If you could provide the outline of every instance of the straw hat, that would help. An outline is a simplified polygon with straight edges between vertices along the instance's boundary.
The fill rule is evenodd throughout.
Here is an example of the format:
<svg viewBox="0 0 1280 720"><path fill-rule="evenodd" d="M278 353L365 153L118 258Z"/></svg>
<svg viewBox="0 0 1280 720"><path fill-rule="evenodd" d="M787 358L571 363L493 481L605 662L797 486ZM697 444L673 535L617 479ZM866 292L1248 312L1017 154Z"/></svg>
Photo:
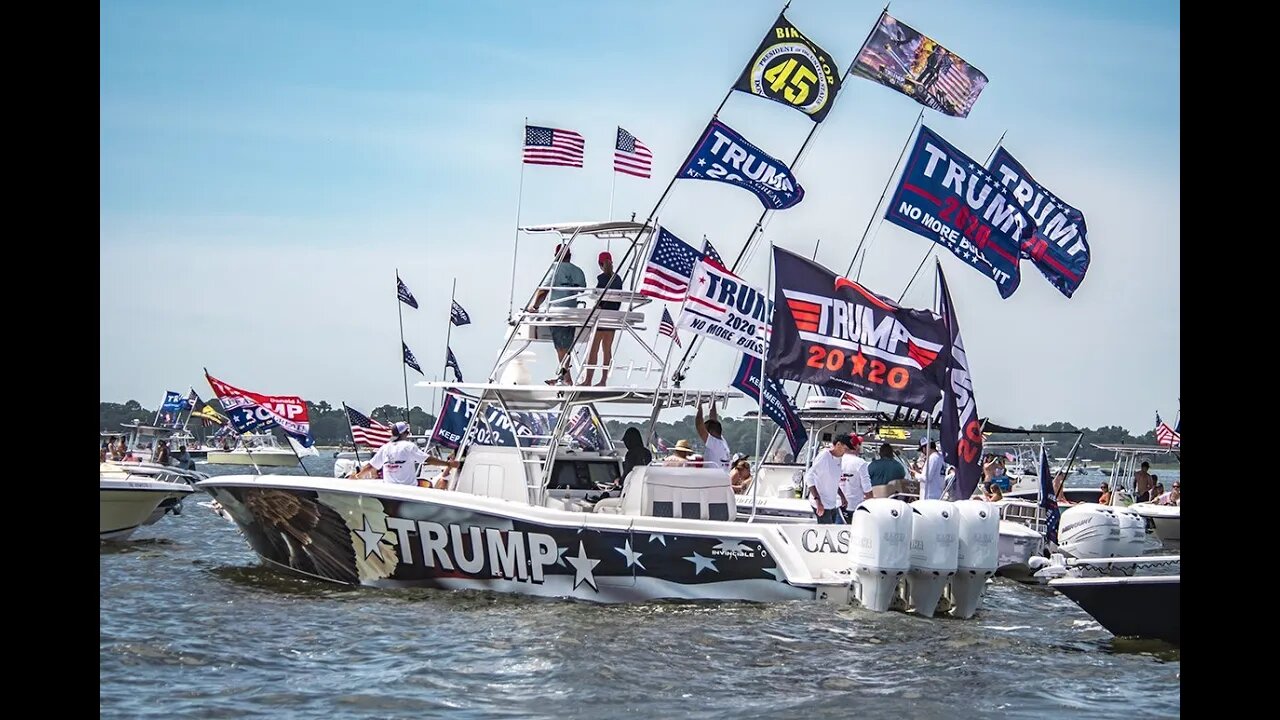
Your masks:
<svg viewBox="0 0 1280 720"><path fill-rule="evenodd" d="M672 449L673 452L680 453L693 453L693 448L689 441L684 439L681 439L676 442Z"/></svg>

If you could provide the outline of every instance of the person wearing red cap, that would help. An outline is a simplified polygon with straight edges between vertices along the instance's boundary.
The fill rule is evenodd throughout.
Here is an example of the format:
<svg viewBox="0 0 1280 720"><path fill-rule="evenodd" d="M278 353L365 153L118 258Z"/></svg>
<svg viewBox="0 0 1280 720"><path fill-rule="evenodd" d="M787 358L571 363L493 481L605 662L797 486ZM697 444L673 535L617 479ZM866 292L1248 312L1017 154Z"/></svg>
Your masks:
<svg viewBox="0 0 1280 720"><path fill-rule="evenodd" d="M859 456L863 438L856 433L848 435L850 452L845 453L841 458L841 487L846 503L843 509L847 521L860 502L872 497L872 488L871 481L868 471L868 461Z"/></svg>
<svg viewBox="0 0 1280 720"><path fill-rule="evenodd" d="M564 302L556 302L578 294L577 288L585 289L585 276L582 270L571 262L570 249L558 244L555 251L555 256L560 259L551 268L551 287L556 289L541 288L536 292L531 306L526 308L526 312L536 312L545 297L550 296L550 304L553 310L563 309L573 306ZM569 385L570 381L569 371L565 360L574 343L577 327L570 325L550 327L550 332L557 355L559 371L556 378L545 381L549 384Z"/></svg>
<svg viewBox="0 0 1280 720"><path fill-rule="evenodd" d="M597 386L606 386L612 359L612 353L615 334L615 329L599 329L593 338L588 357L584 385L591 385L597 356L602 351L601 379ZM596 288L604 290L623 290L621 277L615 273L611 254L606 250L598 255L598 264L602 271L598 276ZM600 301L599 310L619 310L622 303L615 301Z"/></svg>

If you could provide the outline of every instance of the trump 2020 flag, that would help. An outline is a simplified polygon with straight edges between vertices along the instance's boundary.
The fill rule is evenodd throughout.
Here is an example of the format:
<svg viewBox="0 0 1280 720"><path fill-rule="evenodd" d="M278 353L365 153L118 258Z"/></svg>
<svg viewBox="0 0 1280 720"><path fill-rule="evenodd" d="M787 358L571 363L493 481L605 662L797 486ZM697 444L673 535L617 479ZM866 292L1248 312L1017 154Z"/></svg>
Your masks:
<svg viewBox="0 0 1280 720"><path fill-rule="evenodd" d="M469 315L461 305L454 299L452 303L450 321L454 326L462 326L471 323Z"/></svg>
<svg viewBox="0 0 1280 720"><path fill-rule="evenodd" d="M1090 251L1087 241L1087 225L1081 211L1063 201L1038 183L1009 152L1000 146L990 164L991 170L1026 212L1037 227L1033 236L1022 243L1022 257L1031 259L1047 280L1069 299L1083 280L1090 261Z"/></svg>
<svg viewBox="0 0 1280 720"><path fill-rule="evenodd" d="M785 433L793 455L798 455L800 449L807 440L807 434L781 383L775 379L766 375L763 410ZM743 353L739 367L731 384L757 402L761 400L760 391L761 359Z"/></svg>
<svg viewBox="0 0 1280 720"><path fill-rule="evenodd" d="M310 447L315 443L310 432L308 406L300 396L270 396L243 390L212 377L206 372L206 378L226 411L232 424L239 433L254 429L278 427L304 447Z"/></svg>
<svg viewBox="0 0 1280 720"><path fill-rule="evenodd" d="M806 114L815 122L821 122L830 110L841 85L841 72L832 61L829 54L810 40L785 18L781 13L735 84L734 89L762 97L796 109Z"/></svg>
<svg viewBox="0 0 1280 720"><path fill-rule="evenodd" d="M806 258L776 246L774 250L775 293L772 332L767 349L766 375L851 392L861 397L931 412L938 402L945 379L946 328L936 314L928 310L904 308Z"/></svg>
<svg viewBox="0 0 1280 720"><path fill-rule="evenodd" d="M447 349L446 367L452 369L455 375L455 382L463 383L463 379L459 364L450 347Z"/></svg>
<svg viewBox="0 0 1280 720"><path fill-rule="evenodd" d="M399 278L397 272L397 289L398 299L402 302L416 309L419 307L418 303L403 281Z"/></svg>
<svg viewBox="0 0 1280 720"><path fill-rule="evenodd" d="M683 179L701 179L727 183L747 190L755 195L766 209L779 210L794 206L802 200L804 191L787 166L750 143L718 119L713 118L677 176Z"/></svg>
<svg viewBox="0 0 1280 720"><path fill-rule="evenodd" d="M1057 498L1052 486L1047 452L1042 445L1040 452L1039 478L1040 484L1040 506L1046 509L1046 523L1045 538L1049 543L1057 544L1060 515L1060 509L1057 502Z"/></svg>
<svg viewBox="0 0 1280 720"><path fill-rule="evenodd" d="M773 304L763 292L751 286L716 263L704 259L696 262L679 318L679 326L698 334L710 337L755 357L763 357L765 343L770 332Z"/></svg>
<svg viewBox="0 0 1280 720"><path fill-rule="evenodd" d="M404 363L426 377L425 376L414 356L406 344L402 342Z"/></svg>
<svg viewBox="0 0 1280 720"><path fill-rule="evenodd" d="M886 14L881 15L875 27L855 59L853 69L854 74L898 91L926 106L951 116L966 117L988 80L985 74L933 40Z"/></svg>
<svg viewBox="0 0 1280 720"><path fill-rule="evenodd" d="M1002 298L1011 296L1020 283L1019 265L1022 242L1035 234L1036 225L1022 210L1020 204L991 173L922 124L885 216L890 222L936 242L979 271L993 279Z"/></svg>
<svg viewBox="0 0 1280 720"><path fill-rule="evenodd" d="M982 475L981 452L983 437L966 356L955 310L940 263L936 266L940 291L942 320L951 343L947 355L946 380L943 390L943 404L940 433L940 442L946 462L956 468L955 478L956 492L952 498L959 500L971 497Z"/></svg>

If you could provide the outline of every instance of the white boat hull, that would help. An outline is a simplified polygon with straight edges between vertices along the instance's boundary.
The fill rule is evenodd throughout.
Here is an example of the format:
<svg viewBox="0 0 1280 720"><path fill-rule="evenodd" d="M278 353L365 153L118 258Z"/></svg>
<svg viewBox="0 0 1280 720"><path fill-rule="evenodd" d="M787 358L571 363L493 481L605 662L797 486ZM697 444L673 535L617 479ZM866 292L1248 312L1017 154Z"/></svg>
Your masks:
<svg viewBox="0 0 1280 720"><path fill-rule="evenodd" d="M815 577L795 540L788 539L785 525L572 512L449 491L378 482L265 475L216 477L197 485L214 497L237 524L256 553L269 564L312 577L351 585L485 590L611 603L665 599L696 599L769 601L833 597L847 601L850 577ZM848 564L848 528L814 525L812 547L830 551L834 565Z"/></svg>
<svg viewBox="0 0 1280 720"><path fill-rule="evenodd" d="M250 453L243 450L234 450L230 451L214 450L208 451L206 463L217 465L235 465L280 467L298 465L298 459L291 450L271 449L255 450Z"/></svg>
<svg viewBox="0 0 1280 720"><path fill-rule="evenodd" d="M115 541L127 539L140 526L156 522L166 513L162 506L166 501L179 500L195 490L186 484L147 480L121 479L101 479L100 484L100 540Z"/></svg>
<svg viewBox="0 0 1280 720"><path fill-rule="evenodd" d="M1151 522L1156 535L1164 546L1174 548L1180 548L1180 506L1174 505L1160 505L1149 502L1130 504L1129 509L1139 514Z"/></svg>

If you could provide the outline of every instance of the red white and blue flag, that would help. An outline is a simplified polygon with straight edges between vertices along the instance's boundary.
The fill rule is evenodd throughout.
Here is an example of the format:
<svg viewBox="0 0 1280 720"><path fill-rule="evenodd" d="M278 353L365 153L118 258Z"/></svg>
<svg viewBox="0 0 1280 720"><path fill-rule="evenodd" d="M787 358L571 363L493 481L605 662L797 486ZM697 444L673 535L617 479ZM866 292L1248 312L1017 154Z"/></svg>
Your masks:
<svg viewBox="0 0 1280 720"><path fill-rule="evenodd" d="M1045 537L1047 541L1056 544L1058 540L1058 531L1060 516L1060 510L1052 484L1047 453L1044 447L1041 446L1039 475L1041 496L1039 505L1047 510Z"/></svg>
<svg viewBox="0 0 1280 720"><path fill-rule="evenodd" d="M298 396L270 396L242 390L212 377L206 371L206 377L237 432L278 427L304 447L311 447L314 443L310 430L307 403Z"/></svg>
<svg viewBox="0 0 1280 720"><path fill-rule="evenodd" d="M674 323L668 309L664 306L661 320L659 326L659 330L660 334L670 337L677 346L682 346L681 342L676 331Z"/></svg>
<svg viewBox="0 0 1280 720"><path fill-rule="evenodd" d="M652 159L652 153L641 141L619 126L617 130L617 136L615 148L614 171L642 178L649 178L651 173Z"/></svg>
<svg viewBox="0 0 1280 720"><path fill-rule="evenodd" d="M843 391L838 389L831 389L819 386L816 388L820 394L829 397L839 397L841 408L857 410L865 410L866 408L860 402L855 395L847 391Z"/></svg>
<svg viewBox="0 0 1280 720"><path fill-rule="evenodd" d="M1157 443L1163 446L1172 447L1180 446L1180 434L1164 422L1160 422L1155 431Z"/></svg>
<svg viewBox="0 0 1280 720"><path fill-rule="evenodd" d="M530 164L579 167L583 166L585 139L577 132L561 129L533 126L525 126L526 134L523 152L523 163Z"/></svg>
<svg viewBox="0 0 1280 720"><path fill-rule="evenodd" d="M373 448L378 448L392 441L392 433L389 427L376 421L343 403L344 408L350 425L351 434L354 442Z"/></svg>
<svg viewBox="0 0 1280 720"><path fill-rule="evenodd" d="M695 263L703 257L701 252L660 226L657 238L641 277L640 293L644 295L674 302L680 302L684 300Z"/></svg>

